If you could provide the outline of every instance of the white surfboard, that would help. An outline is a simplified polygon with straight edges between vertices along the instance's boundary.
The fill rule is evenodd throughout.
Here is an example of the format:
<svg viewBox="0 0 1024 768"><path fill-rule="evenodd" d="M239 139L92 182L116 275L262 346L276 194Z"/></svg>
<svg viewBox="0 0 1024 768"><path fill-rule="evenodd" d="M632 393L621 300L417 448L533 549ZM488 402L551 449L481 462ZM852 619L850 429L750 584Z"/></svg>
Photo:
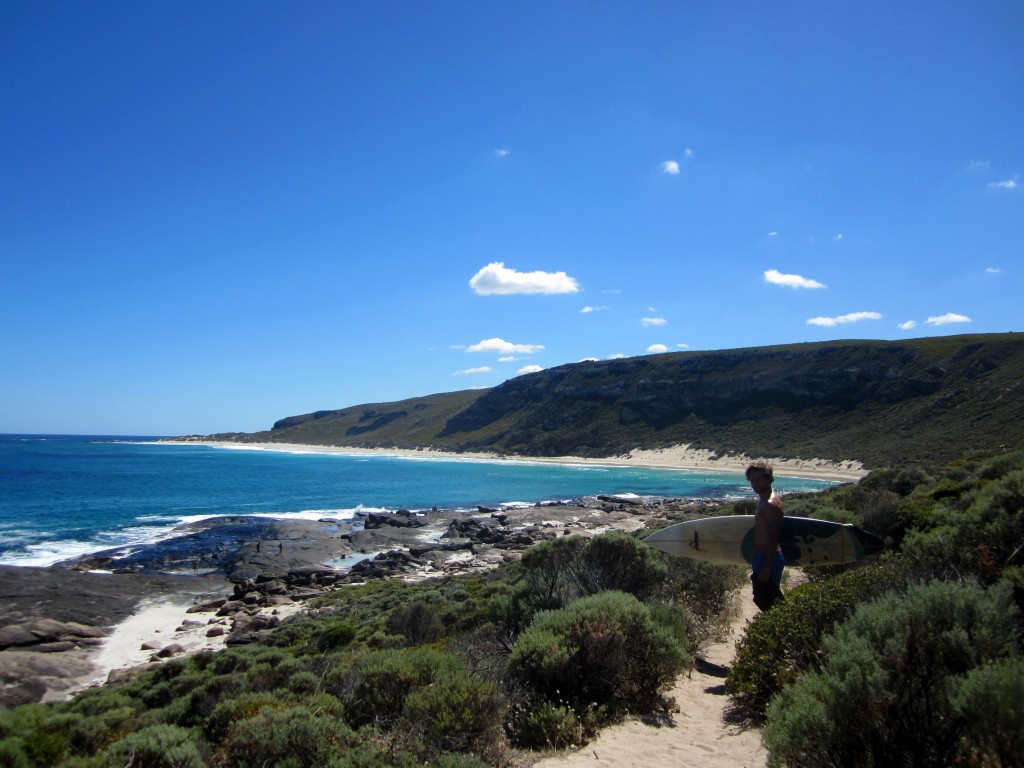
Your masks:
<svg viewBox="0 0 1024 768"><path fill-rule="evenodd" d="M748 565L751 561L754 542L754 515L705 518L673 525L655 532L645 538L644 543L667 553L716 562ZM780 537L780 543L787 565L802 566L832 565L858 562L880 553L885 545L881 539L854 526L807 518L784 517Z"/></svg>

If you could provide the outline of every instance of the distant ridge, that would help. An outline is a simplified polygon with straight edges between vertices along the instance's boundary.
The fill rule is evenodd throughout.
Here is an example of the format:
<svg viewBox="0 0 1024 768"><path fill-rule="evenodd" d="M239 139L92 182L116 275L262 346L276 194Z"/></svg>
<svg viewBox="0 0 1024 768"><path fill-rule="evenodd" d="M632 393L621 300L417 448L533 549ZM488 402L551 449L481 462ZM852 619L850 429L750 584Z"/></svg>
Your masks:
<svg viewBox="0 0 1024 768"><path fill-rule="evenodd" d="M520 376L491 389L443 393L390 403L368 404L283 418L267 432L208 435L209 440L413 449L429 447L449 451L485 451L526 456L616 456L638 448L652 449L684 444L719 452L794 458L855 459L869 467L912 461L947 461L966 453L1021 446L1024 428L1024 335L1010 333L937 337L896 342L851 340L701 352L687 352L570 364Z"/></svg>

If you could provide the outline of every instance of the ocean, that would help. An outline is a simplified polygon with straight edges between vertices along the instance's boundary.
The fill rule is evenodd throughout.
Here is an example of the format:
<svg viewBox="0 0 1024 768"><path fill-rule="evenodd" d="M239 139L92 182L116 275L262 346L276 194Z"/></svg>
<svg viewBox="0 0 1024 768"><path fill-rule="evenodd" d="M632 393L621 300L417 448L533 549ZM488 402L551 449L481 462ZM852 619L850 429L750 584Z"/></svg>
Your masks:
<svg viewBox="0 0 1024 768"><path fill-rule="evenodd" d="M357 511L442 508L475 509L477 505L495 506L569 500L601 494L632 494L655 497L740 498L753 495L742 474L502 460L448 459L261 449L156 443L157 437L29 435L0 435L0 565L44 566L103 549L141 544L168 537L175 526L212 516L247 515L317 519L353 517ZM833 484L825 480L778 477L775 485L787 492L821 490Z"/></svg>

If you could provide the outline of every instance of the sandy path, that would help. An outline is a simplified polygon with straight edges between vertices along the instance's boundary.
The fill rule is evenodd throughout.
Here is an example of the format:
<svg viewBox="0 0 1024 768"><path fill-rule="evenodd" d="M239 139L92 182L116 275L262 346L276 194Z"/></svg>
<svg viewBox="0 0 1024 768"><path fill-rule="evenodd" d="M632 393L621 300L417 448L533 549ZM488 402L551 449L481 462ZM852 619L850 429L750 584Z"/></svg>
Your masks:
<svg viewBox="0 0 1024 768"><path fill-rule="evenodd" d="M547 758L536 763L534 768L577 768L581 766L620 766L632 768L678 768L682 766L704 766L712 768L764 768L768 755L762 744L759 729L748 729L726 722L725 715L729 703L724 691L725 674L734 657L735 645L747 623L758 611L748 597L745 589L738 593L742 612L733 622L728 640L711 646L691 674L680 677L670 695L676 700L679 709L668 723L648 724L637 719L603 730L598 738L577 752Z"/></svg>

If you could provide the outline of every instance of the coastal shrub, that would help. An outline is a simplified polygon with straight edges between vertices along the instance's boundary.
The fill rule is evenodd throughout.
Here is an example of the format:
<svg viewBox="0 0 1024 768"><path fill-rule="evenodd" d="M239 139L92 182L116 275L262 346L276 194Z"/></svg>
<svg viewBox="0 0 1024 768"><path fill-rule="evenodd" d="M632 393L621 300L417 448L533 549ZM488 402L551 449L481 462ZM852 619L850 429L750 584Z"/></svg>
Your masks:
<svg viewBox="0 0 1024 768"><path fill-rule="evenodd" d="M1024 765L1024 658L1017 656L1003 659L972 669L952 694L954 706L963 725L963 731L956 749L958 764L966 766L991 765L1008 767Z"/></svg>
<svg viewBox="0 0 1024 768"><path fill-rule="evenodd" d="M322 629L316 636L316 649L323 652L349 646L355 639L358 633L358 626L350 620L340 620L342 621L324 622Z"/></svg>
<svg viewBox="0 0 1024 768"><path fill-rule="evenodd" d="M566 706L544 701L534 706L524 707L517 711L514 717L514 738L517 746L529 749L565 749L583 744L591 734L584 729L581 719L574 710Z"/></svg>
<svg viewBox="0 0 1024 768"><path fill-rule="evenodd" d="M223 740L231 726L236 722L254 717L264 708L274 708L282 705L281 700L274 694L267 692L247 692L234 697L224 699L218 703L209 716L203 726L205 736L212 743L217 744Z"/></svg>
<svg viewBox="0 0 1024 768"><path fill-rule="evenodd" d="M510 593L497 595L491 599L489 617L513 636L518 635L531 621L538 611L557 609L578 598L604 591L618 591L632 594L642 600L657 594L663 588L667 575L667 569L660 555L637 539L618 531L587 539L577 535L562 537L535 545L525 552L520 562L521 574Z"/></svg>
<svg viewBox="0 0 1024 768"><path fill-rule="evenodd" d="M735 606L735 589L747 582L749 570L737 566L720 564L669 555L661 555L668 571L665 582L659 593L659 598L685 611L687 630L693 652L699 655L708 644L722 639L727 631Z"/></svg>
<svg viewBox="0 0 1024 768"><path fill-rule="evenodd" d="M35 764L28 756L25 750L25 742L23 738L11 735L0 739L0 764L8 768L35 768Z"/></svg>
<svg viewBox="0 0 1024 768"><path fill-rule="evenodd" d="M344 700L347 721L355 727L369 724L387 730L394 726L401 716L407 697L416 689L430 684L442 674L456 670L461 664L457 658L450 654L431 647L425 646L411 649L389 649L368 653L353 671L354 681L347 686L349 690Z"/></svg>
<svg viewBox="0 0 1024 768"><path fill-rule="evenodd" d="M206 768L206 763L203 759L192 732L187 729L172 725L162 724L152 726L129 734L123 739L115 743L106 751L103 762L104 765L132 766L132 768Z"/></svg>
<svg viewBox="0 0 1024 768"><path fill-rule="evenodd" d="M646 712L661 703L660 692L691 660L685 649L673 635L654 621L647 607L633 596L620 592L604 592L576 600L560 610L540 612L521 636L510 658L509 674L526 685L536 701L563 703L579 714L593 707L602 707L612 718L630 711Z"/></svg>
<svg viewBox="0 0 1024 768"><path fill-rule="evenodd" d="M362 740L344 721L324 713L310 711L304 705L278 709L263 708L253 717L237 721L231 726L224 742L224 767L229 768L249 768L260 765L276 766L280 768L317 768L328 764L331 758L342 754L351 747L359 744Z"/></svg>
<svg viewBox="0 0 1024 768"><path fill-rule="evenodd" d="M412 603L399 606L392 611L388 619L387 627L390 634L404 636L410 644L417 644L432 643L440 637L443 631L442 623L436 612L426 603L418 601Z"/></svg>
<svg viewBox="0 0 1024 768"><path fill-rule="evenodd" d="M736 646L736 654L727 683L727 690L733 705L755 721L763 719L770 699L803 673L818 668L823 637L832 631L835 626L849 617L860 603L873 599L887 591L902 589L911 577L902 564L894 562L864 567L844 572L826 580L807 583L787 593L786 600L755 617Z"/></svg>
<svg viewBox="0 0 1024 768"><path fill-rule="evenodd" d="M64 758L71 750L70 731L81 723L83 717L77 713L67 712L48 704L26 704L9 711L0 710L0 739L10 742L9 750L12 755L21 751L35 765L54 765Z"/></svg>
<svg viewBox="0 0 1024 768"><path fill-rule="evenodd" d="M971 497L971 503L967 507L938 505L933 510L928 528L908 532L903 544L904 554L918 562L933 563L950 575L960 575L965 572L979 575L990 583L998 580L1006 567L1024 564L1024 470L1013 470L990 482Z"/></svg>
<svg viewBox="0 0 1024 768"><path fill-rule="evenodd" d="M404 730L413 735L422 746L416 751L423 757L432 757L445 752L467 752L484 755L497 753L503 741L503 724L505 717L505 704L495 684L475 678L459 668L447 668L433 679L430 685L420 687L412 691L406 699L403 709Z"/></svg>
<svg viewBox="0 0 1024 768"><path fill-rule="evenodd" d="M955 704L956 691L969 671L1013 653L1016 648L1016 614L1009 585L1000 585L986 591L976 584L935 582L909 587L904 595L890 594L860 608L823 643L827 659L821 671L812 671L781 691L768 708L764 738L773 766L849 766L887 765L954 766L965 726Z"/></svg>

